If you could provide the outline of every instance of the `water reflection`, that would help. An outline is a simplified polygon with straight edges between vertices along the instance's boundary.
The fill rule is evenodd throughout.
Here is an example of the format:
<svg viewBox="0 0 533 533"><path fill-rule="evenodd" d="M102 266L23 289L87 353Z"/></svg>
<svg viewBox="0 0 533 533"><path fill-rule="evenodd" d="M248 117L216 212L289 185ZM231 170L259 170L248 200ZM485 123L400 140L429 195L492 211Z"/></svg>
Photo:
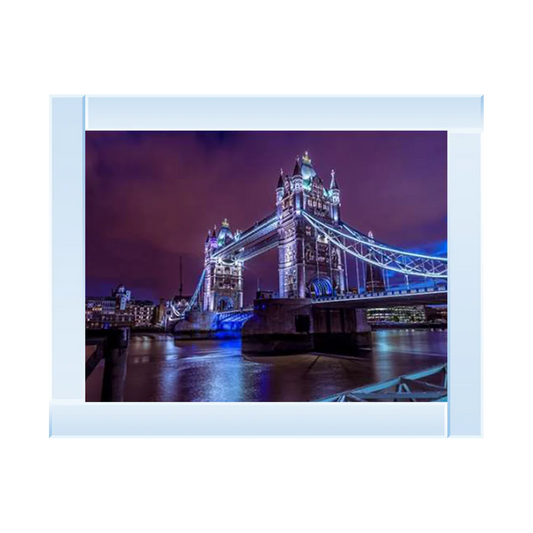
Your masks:
<svg viewBox="0 0 533 533"><path fill-rule="evenodd" d="M240 339L227 339L208 341L175 341L171 336L161 335L133 336L129 350L128 370L125 395L125 401L307 401L317 399L366 384L391 378L445 362L447 349L447 332L426 330L384 330L373 333L373 350L359 353L355 357L312 354L278 357L242 358ZM87 383L87 401L98 401L103 368L99 365Z"/></svg>

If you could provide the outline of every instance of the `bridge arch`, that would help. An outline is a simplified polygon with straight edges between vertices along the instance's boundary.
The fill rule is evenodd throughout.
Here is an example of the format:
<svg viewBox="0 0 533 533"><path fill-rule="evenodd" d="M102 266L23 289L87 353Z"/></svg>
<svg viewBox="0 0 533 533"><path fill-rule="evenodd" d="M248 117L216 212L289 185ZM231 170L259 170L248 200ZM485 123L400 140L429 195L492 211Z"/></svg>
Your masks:
<svg viewBox="0 0 533 533"><path fill-rule="evenodd" d="M334 294L334 290L332 282L328 277L322 277L318 278L314 278L308 285L309 296L313 298L319 296L330 296Z"/></svg>
<svg viewBox="0 0 533 533"><path fill-rule="evenodd" d="M223 296L218 298L217 305L217 311L221 312L226 311L233 310L234 308L234 303L232 298L225 296Z"/></svg>

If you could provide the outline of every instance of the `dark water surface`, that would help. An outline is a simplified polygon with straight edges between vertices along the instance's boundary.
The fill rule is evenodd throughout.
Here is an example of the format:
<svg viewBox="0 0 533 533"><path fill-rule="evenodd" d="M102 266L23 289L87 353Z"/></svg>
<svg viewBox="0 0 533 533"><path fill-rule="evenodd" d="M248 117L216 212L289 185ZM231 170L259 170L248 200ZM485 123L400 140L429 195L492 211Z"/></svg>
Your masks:
<svg viewBox="0 0 533 533"><path fill-rule="evenodd" d="M133 336L130 344L125 395L125 401L157 401L166 402L199 401L306 401L318 399L370 383L392 378L446 362L447 346L447 332L436 330L381 330L373 333L373 350L360 353L356 358L311 354L247 359L242 356L240 339L200 341L176 341L170 336L156 334ZM87 381L86 401L99 401L103 371L102 362Z"/></svg>

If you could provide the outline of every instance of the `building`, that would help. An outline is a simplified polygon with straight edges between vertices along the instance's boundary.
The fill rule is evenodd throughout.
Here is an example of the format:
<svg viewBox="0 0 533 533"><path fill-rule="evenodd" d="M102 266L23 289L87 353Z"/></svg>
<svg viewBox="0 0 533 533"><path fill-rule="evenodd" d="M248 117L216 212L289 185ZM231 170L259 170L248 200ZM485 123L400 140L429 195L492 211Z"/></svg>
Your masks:
<svg viewBox="0 0 533 533"><path fill-rule="evenodd" d="M116 301L116 308L120 310L125 310L128 304L131 299L131 290L126 290L125 286L122 284L112 291L112 296Z"/></svg>
<svg viewBox="0 0 533 533"><path fill-rule="evenodd" d="M116 297L112 296L110 297L90 297L86 298L86 329L96 329L116 327L132 327L135 325L133 313L126 309L122 310L118 307Z"/></svg>
<svg viewBox="0 0 533 533"><path fill-rule="evenodd" d="M376 324L423 324L447 325L447 305L438 305L436 306L402 306L386 308L376 308L367 310L367 319L369 323Z"/></svg>
<svg viewBox="0 0 533 533"><path fill-rule="evenodd" d="M118 327L153 327L156 323L156 306L150 301L140 301L131 299L131 291L127 290L122 284L112 291L111 296L105 297L90 297L86 298L86 329L94 329Z"/></svg>
<svg viewBox="0 0 533 533"><path fill-rule="evenodd" d="M161 298L158 305L154 309L154 323L157 327L166 328L168 321L172 314L171 305L171 301L163 298Z"/></svg>
<svg viewBox="0 0 533 533"><path fill-rule="evenodd" d="M338 224L340 219L340 190L337 184L335 171L331 170L331 177L329 189L325 187L323 181L314 168L307 152L301 159L297 158L294 169L291 176L280 174L276 190L276 206L279 225L278 233L279 239L279 289L281 298L301 298L344 293L346 288L346 265L339 249L327 241L306 219L302 214L302 209L315 217L331 224Z"/></svg>
<svg viewBox="0 0 533 533"><path fill-rule="evenodd" d="M367 319L370 324L390 324L399 323L403 324L424 323L426 322L426 314L424 306L400 306L396 307L367 309Z"/></svg>
<svg viewBox="0 0 533 533"><path fill-rule="evenodd" d="M277 296L275 292L270 290L264 290L258 289L256 292L256 299L272 299L276 297Z"/></svg>
<svg viewBox="0 0 533 533"><path fill-rule="evenodd" d="M426 306L425 310L426 312L426 318L429 323L440 324L447 324L448 315L447 314L447 306L442 305L440 306Z"/></svg>
<svg viewBox="0 0 533 533"><path fill-rule="evenodd" d="M156 307L151 301L145 301L133 300L127 307L128 312L132 314L133 318L134 327L150 327L155 325Z"/></svg>
<svg viewBox="0 0 533 533"><path fill-rule="evenodd" d="M116 306L116 302L115 298L111 297L91 297L86 299L86 313L88 316L105 315L114 314Z"/></svg>

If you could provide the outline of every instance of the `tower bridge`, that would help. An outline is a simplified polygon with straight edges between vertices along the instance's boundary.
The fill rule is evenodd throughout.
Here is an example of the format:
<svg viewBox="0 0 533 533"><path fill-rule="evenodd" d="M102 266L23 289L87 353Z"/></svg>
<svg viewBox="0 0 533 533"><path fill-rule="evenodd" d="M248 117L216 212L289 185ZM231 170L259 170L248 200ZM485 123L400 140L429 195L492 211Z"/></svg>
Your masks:
<svg viewBox="0 0 533 533"><path fill-rule="evenodd" d="M302 158L297 158L291 175L280 172L275 191L275 211L245 230L232 232L227 220L223 221L220 229L209 230L204 245L204 267L195 291L184 312L174 311L176 333L191 329L216 328L224 324L243 324L243 345L248 338L254 346L273 344L265 337L294 336L295 349L307 347L306 341L302 344L298 339L325 334L330 338L337 332L357 343L369 335L365 309L374 306L446 303L447 259L403 250L378 241L371 233L366 235L349 225L341 216L341 193L335 172L331 171L328 188L314 168L307 152ZM274 248L278 249L279 290L277 299L254 302L254 310L244 310L243 271L246 262ZM357 287L355 291L349 285L348 256L357 266ZM433 283L423 288L411 286L413 278ZM390 286L390 278L402 277L404 287ZM359 269L365 286L360 288ZM325 321L318 318L326 316Z"/></svg>

